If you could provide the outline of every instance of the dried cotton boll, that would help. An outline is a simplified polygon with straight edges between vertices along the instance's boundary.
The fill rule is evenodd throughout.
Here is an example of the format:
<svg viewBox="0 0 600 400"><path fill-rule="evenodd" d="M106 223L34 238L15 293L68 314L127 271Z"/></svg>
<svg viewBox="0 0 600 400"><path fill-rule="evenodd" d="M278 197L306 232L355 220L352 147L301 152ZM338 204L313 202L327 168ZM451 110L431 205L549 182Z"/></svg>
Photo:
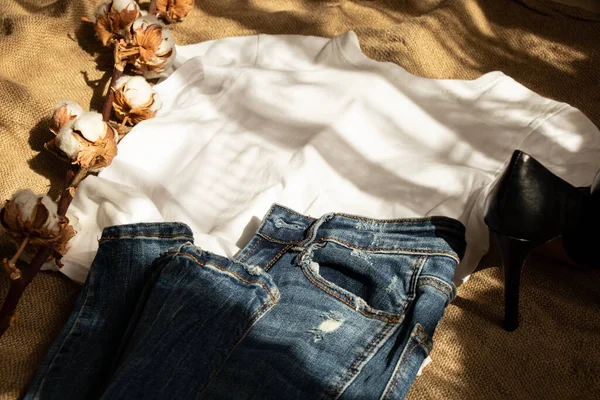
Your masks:
<svg viewBox="0 0 600 400"><path fill-rule="evenodd" d="M124 10L131 10L138 9L139 11L139 6L135 0L113 0L112 2L112 6L113 10L120 12Z"/></svg>
<svg viewBox="0 0 600 400"><path fill-rule="evenodd" d="M122 76L116 83L116 89L122 91L129 104L133 107L141 107L146 105L151 102L154 94L152 88L144 78L140 76Z"/></svg>
<svg viewBox="0 0 600 400"><path fill-rule="evenodd" d="M156 0L156 7L159 17L165 19L170 23L182 21L189 13L193 8L194 4L194 0Z"/></svg>
<svg viewBox="0 0 600 400"><path fill-rule="evenodd" d="M153 118L162 104L158 95L152 89L152 88L144 78L140 76L123 76L116 82L115 89L115 94L113 102L113 108L118 118L125 123L129 123L130 125L134 125L146 119Z"/></svg>
<svg viewBox="0 0 600 400"><path fill-rule="evenodd" d="M54 109L50 127L50 130L56 135L62 127L72 123L74 119L75 119L84 113L83 108L78 104L70 100L66 99L67 100L62 100L57 103Z"/></svg>
<svg viewBox="0 0 600 400"><path fill-rule="evenodd" d="M174 39L169 29L154 16L148 15L139 18L132 23L129 28L125 38L120 41L120 53L127 63L132 64L138 73L144 74L147 78L153 78L159 76L166 71L173 61L175 57Z"/></svg>
<svg viewBox="0 0 600 400"><path fill-rule="evenodd" d="M127 26L135 20L141 15L139 7L136 1L132 0L103 0L97 7L94 13L94 29L105 47L114 38L118 38L123 36Z"/></svg>
<svg viewBox="0 0 600 400"><path fill-rule="evenodd" d="M162 34L162 40L157 53L160 54L170 54L165 60L160 69L156 69L150 68L142 69L141 71L146 79L154 79L169 76L174 70L173 66L175 59L175 41L172 35L172 32L168 29L163 29Z"/></svg>
<svg viewBox="0 0 600 400"><path fill-rule="evenodd" d="M71 160L72 164L77 164L86 169L95 170L108 166L117 153L117 136L115 130L102 120L101 114L94 112L87 112L76 119L72 124L61 128L55 138L46 145L52 150L59 150L66 155Z"/></svg>
<svg viewBox="0 0 600 400"><path fill-rule="evenodd" d="M28 189L16 192L11 199L6 201L0 213L0 223L12 239L19 243L26 239L29 251L25 252L32 258L37 248L54 243L53 257L55 265L62 266L60 259L66 252L69 246L69 241L76 233L75 229L69 223L69 218L58 215L58 205L46 195L37 195Z"/></svg>
<svg viewBox="0 0 600 400"><path fill-rule="evenodd" d="M63 225L63 219L57 215L57 205L47 196L34 194L31 190L27 189L16 192L11 199L6 201L3 208L0 212L0 223L13 239L20 243L26 237L30 237L29 243L33 245L44 245L57 241L61 233Z"/></svg>
<svg viewBox="0 0 600 400"><path fill-rule="evenodd" d="M38 201L38 196L30 190L26 189L17 192L12 196L11 200L7 200L3 208L1 221L4 228L8 230L13 230L28 229L33 223L34 211Z"/></svg>
<svg viewBox="0 0 600 400"><path fill-rule="evenodd" d="M87 112L82 115L73 122L73 131L79 131L89 142L95 142L99 139L104 138L106 132L105 128L105 124L100 113L94 112Z"/></svg>
<svg viewBox="0 0 600 400"><path fill-rule="evenodd" d="M72 214L68 209L65 218L68 224L64 225L62 232L55 244L52 258L44 263L40 269L44 271L48 270L57 271L64 265L61 261L62 257L68 252L71 247L72 242L71 240L77 233L80 229L79 219ZM36 254L37 249L31 247L22 253L20 259L30 264Z"/></svg>

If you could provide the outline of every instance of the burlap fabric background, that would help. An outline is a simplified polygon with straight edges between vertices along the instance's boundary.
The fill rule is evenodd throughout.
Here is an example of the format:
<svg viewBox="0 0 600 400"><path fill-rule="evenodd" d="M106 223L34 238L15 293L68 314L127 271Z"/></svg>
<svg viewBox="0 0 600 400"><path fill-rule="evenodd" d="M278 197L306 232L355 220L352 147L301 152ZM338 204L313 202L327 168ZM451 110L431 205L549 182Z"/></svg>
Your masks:
<svg viewBox="0 0 600 400"><path fill-rule="evenodd" d="M354 28L367 55L378 60L396 62L414 74L430 77L472 79L487 71L501 70L542 95L573 104L600 126L600 17L538 0L400 0L378 1L313 0L196 0L196 8L184 22L174 27L177 43L183 44L229 36L263 33L287 33L332 36ZM459 289L459 297L450 305L435 335L434 361L416 381L409 395L409 399L532 399L536 398L577 399L599 398L600 389L600 272L578 271L552 261L534 257L524 272L522 288L522 328L507 334L499 326L502 316L502 282L497 255L492 254L468 283ZM57 195L66 167L41 149L49 137L46 121L56 101L65 96L93 109L99 109L109 76L105 62L97 63L99 47L90 26L82 24L80 17L91 15L95 2L74 0L2 0L0 6L0 199L8 198L16 189L27 188ZM58 274L43 273L31 284L19 306L19 321L0 340L0 399L13 399L20 395L68 314L79 288ZM0 258L12 254L14 246L0 236ZM0 296L5 297L9 282L3 274L0 280Z"/></svg>

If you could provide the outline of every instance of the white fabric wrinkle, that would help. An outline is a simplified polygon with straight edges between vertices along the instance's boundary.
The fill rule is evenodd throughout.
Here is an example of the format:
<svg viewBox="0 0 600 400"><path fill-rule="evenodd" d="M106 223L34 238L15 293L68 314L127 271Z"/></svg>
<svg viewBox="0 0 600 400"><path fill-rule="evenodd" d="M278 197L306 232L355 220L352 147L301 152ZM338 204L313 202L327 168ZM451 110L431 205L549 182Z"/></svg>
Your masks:
<svg viewBox="0 0 600 400"><path fill-rule="evenodd" d="M334 38L288 35L266 35L228 38L187 46L176 46L176 72L153 88L164 102L156 117L138 124L119 145L119 153L111 166L82 183L71 207L81 221L81 229L64 260L63 274L83 283L97 247L97 240L105 226L121 223L173 221L185 222L192 228L196 244L211 252L229 257L239 251L240 237L250 220L262 218L275 201L299 212L317 217L333 211L384 219L413 218L443 215L460 220L466 227L467 251L454 277L458 285L468 277L488 248L488 233L482 218L487 189L516 148L521 147L573 185L589 185L598 166L600 151L600 133L581 112L569 106L541 97L500 72L487 73L475 80L433 80L412 75L398 65L370 60L361 51L355 33L349 32Z"/></svg>

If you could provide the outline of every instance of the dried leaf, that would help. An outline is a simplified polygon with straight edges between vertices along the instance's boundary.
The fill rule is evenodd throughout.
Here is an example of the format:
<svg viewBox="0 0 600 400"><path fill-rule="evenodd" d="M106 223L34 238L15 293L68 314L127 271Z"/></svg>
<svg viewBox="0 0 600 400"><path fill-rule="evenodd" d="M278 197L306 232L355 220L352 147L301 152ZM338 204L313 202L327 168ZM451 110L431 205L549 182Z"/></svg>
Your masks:
<svg viewBox="0 0 600 400"><path fill-rule="evenodd" d="M50 127L50 131L57 135L59 129L70 121L76 117L70 114L66 105L65 105L55 110L52 118L52 122Z"/></svg>
<svg viewBox="0 0 600 400"><path fill-rule="evenodd" d="M149 71L160 73L164 71L170 64L174 55L173 40L169 30L159 21L155 19L153 20L148 17L142 17L130 25L128 32L123 39L119 41L119 51L123 60L132 65L137 73L145 73Z"/></svg>
<svg viewBox="0 0 600 400"><path fill-rule="evenodd" d="M144 63L152 62L156 56L156 53L162 40L161 27L156 25L150 25L144 30L139 29L134 32L134 37L139 50L139 60Z"/></svg>
<svg viewBox="0 0 600 400"><path fill-rule="evenodd" d="M55 106L49 129L56 135L61 128L71 123L78 117L84 113L83 108L78 104L70 100L62 100Z"/></svg>
<svg viewBox="0 0 600 400"><path fill-rule="evenodd" d="M94 28L99 38L106 47L112 39L117 39L124 36L126 28L136 19L141 16L139 8L135 2L133 9L123 9L120 12L114 9L112 3L108 6L99 6L105 8L97 10L96 21L94 25Z"/></svg>
<svg viewBox="0 0 600 400"><path fill-rule="evenodd" d="M55 245L54 250L54 256L56 263L59 267L59 268L63 266L61 259L66 253L69 248L69 242L77 233L73 227L69 222L69 218L64 217L61 233Z"/></svg>
<svg viewBox="0 0 600 400"><path fill-rule="evenodd" d="M107 46L111 39L115 36L113 33L110 20L108 15L100 15L97 19L94 25L94 29L98 37L101 41L104 46Z"/></svg>
<svg viewBox="0 0 600 400"><path fill-rule="evenodd" d="M194 0L157 0L156 5L158 16L165 19L170 23L182 21L189 13L193 8L194 4Z"/></svg>

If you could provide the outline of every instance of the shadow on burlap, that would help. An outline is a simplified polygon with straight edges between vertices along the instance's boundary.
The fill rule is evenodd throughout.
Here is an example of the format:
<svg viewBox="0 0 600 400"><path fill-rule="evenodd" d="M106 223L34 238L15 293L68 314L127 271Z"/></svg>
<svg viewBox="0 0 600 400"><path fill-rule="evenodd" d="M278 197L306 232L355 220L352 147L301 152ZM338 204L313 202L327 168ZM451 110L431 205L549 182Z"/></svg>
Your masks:
<svg viewBox="0 0 600 400"><path fill-rule="evenodd" d="M177 43L184 44L230 36L263 33L332 36L353 28L359 36L364 53L375 60L395 62L414 74L432 78L473 79L486 72L499 69L540 94L570 104L582 110L596 125L600 125L600 18L571 8L555 6L542 0L499 1L495 0L383 0L379 1L307 0L196 0L196 8L186 20L173 28ZM416 381L409 395L409 399L477 399L594 398L600 391L600 367L596 358L600 351L600 271L579 271L535 256L524 271L522 289L522 327L509 334L500 328L502 313L502 283L497 254L490 254L470 280L459 289L458 297L448 308L434 338L433 362ZM95 110L100 107L109 77L107 65L90 26L82 25L80 18L93 14L94 1L58 0L18 0L0 4L0 178L0 198L7 198L20 187L57 196L67 167L42 150L49 137L47 118L59 98L70 98ZM19 304L19 321L0 340L0 399L15 399L21 393L69 313L79 287L57 273L43 273L35 279ZM15 249L4 236L0 236L0 257L9 256ZM1 277L0 293L3 297L8 289L8 278Z"/></svg>

